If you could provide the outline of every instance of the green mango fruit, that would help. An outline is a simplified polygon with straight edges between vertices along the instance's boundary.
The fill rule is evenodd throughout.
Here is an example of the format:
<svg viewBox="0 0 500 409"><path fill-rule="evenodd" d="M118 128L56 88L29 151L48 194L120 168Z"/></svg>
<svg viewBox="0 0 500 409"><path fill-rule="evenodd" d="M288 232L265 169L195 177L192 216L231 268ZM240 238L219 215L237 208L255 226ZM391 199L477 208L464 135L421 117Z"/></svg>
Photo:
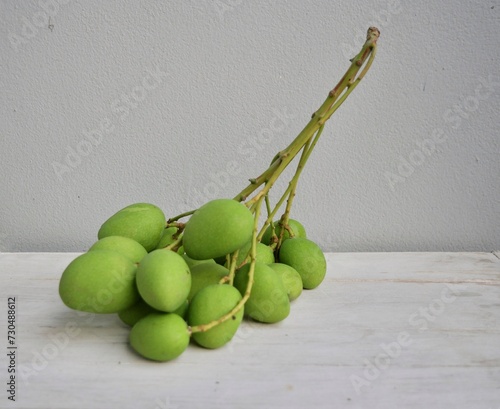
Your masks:
<svg viewBox="0 0 500 409"><path fill-rule="evenodd" d="M118 313L120 320L127 325L132 326L141 319L150 314L156 312L156 313L161 312L153 308L147 304L144 300L140 299L140 301L127 309L122 311ZM188 301L186 300L182 305L171 313L173 313L178 315L185 319L187 314L188 306Z"/></svg>
<svg viewBox="0 0 500 409"><path fill-rule="evenodd" d="M213 259L199 260L195 260L191 258L186 254L181 254L182 257L188 265L190 269L191 268L199 264L203 264L208 263L215 264L215 260Z"/></svg>
<svg viewBox="0 0 500 409"><path fill-rule="evenodd" d="M283 242L279 252L279 261L292 267L299 273L302 279L304 289L313 289L320 285L326 274L327 266L325 257L322 251L318 245L312 241L304 238L293 238Z"/></svg>
<svg viewBox="0 0 500 409"><path fill-rule="evenodd" d="M256 243L256 260L265 264L269 264L275 262L274 254L273 250L268 246L260 242ZM237 263L237 267L241 267L244 262L246 263L250 262L250 254L252 242L251 241L239 250Z"/></svg>
<svg viewBox="0 0 500 409"><path fill-rule="evenodd" d="M173 243L175 240L173 236L177 233L178 229L179 228L173 227L167 227L169 228L164 228L160 240L157 245L155 249L162 249Z"/></svg>
<svg viewBox="0 0 500 409"><path fill-rule="evenodd" d="M209 262L210 263L204 263L198 264L190 268L191 274L191 288L188 296L188 300L191 301L193 298L201 289L213 284L218 284L222 278L226 277L229 273L228 269L218 264Z"/></svg>
<svg viewBox="0 0 500 409"><path fill-rule="evenodd" d="M159 242L166 223L165 217L161 209L152 204L144 203L135 203L120 210L103 223L98 232L98 240L110 236L122 236L130 238L137 241L149 252L155 249Z"/></svg>
<svg viewBox="0 0 500 409"><path fill-rule="evenodd" d="M189 330L186 322L179 315L171 313L152 313L141 319L132 327L129 338L131 347L142 356L148 359L159 361L168 361L176 358L184 352L189 344L190 336Z"/></svg>
<svg viewBox="0 0 500 409"><path fill-rule="evenodd" d="M281 278L287 292L290 301L297 299L301 294L303 289L303 285L301 277L299 273L292 267L288 265L281 263L273 263L268 266L273 269Z"/></svg>
<svg viewBox="0 0 500 409"><path fill-rule="evenodd" d="M99 250L108 250L115 251L119 253L128 258L135 263L139 263L142 259L147 253L144 247L136 241L127 237L119 236L109 236L101 239L96 242L90 247L88 251Z"/></svg>
<svg viewBox="0 0 500 409"><path fill-rule="evenodd" d="M66 268L61 277L59 285L59 294L65 305L76 310L94 313L117 313L135 304L140 299L135 285L136 265L128 258L114 251L108 250L94 250L76 257Z"/></svg>
<svg viewBox="0 0 500 409"><path fill-rule="evenodd" d="M136 281L139 292L144 301L152 307L160 311L169 312L173 312L185 302L189 293L191 285L191 276L189 268L182 256L170 250L159 249L153 251L143 258L138 267Z"/></svg>
<svg viewBox="0 0 500 409"><path fill-rule="evenodd" d="M307 237L305 228L301 223L293 219L289 219L288 224L294 234L294 237L306 238ZM265 231L262 237L261 242L267 245L271 244L272 230L270 224ZM275 233L278 238L281 233L281 227L278 220L272 224L274 224ZM283 241L290 238L290 234L286 229L283 234Z"/></svg>
<svg viewBox="0 0 500 409"><path fill-rule="evenodd" d="M256 260L266 264L274 263L275 259L273 250L268 246L264 244L259 242L256 246ZM241 267L245 263L250 262L250 256L251 246L252 242L250 241L241 248L238 253L237 263L237 267ZM217 263L221 265L226 265L226 255L216 260Z"/></svg>
<svg viewBox="0 0 500 409"><path fill-rule="evenodd" d="M237 260L237 266L238 266L242 265L245 260L248 256L249 252L251 248L251 241L249 241L249 242L239 249ZM217 257L215 260L216 263L227 267L227 255L223 255L225 256ZM231 254L228 255L231 256Z"/></svg>
<svg viewBox="0 0 500 409"><path fill-rule="evenodd" d="M279 275L271 268L267 265L256 261L254 273L254 282L251 290L251 294L245 305L245 314L255 320L266 323L274 323L283 320L289 315L290 309L290 302L284 285ZM234 285L239 291L242 296L245 294L249 280L250 262L236 272L234 281Z"/></svg>
<svg viewBox="0 0 500 409"><path fill-rule="evenodd" d="M275 262L274 252L273 251L269 246L264 244L260 242L261 243L257 243L256 250L256 261L266 264L270 264Z"/></svg>
<svg viewBox="0 0 500 409"><path fill-rule="evenodd" d="M241 247L251 240L253 230L254 220L253 216L249 209L243 204L234 200L228 199L217 199L209 202L197 209L186 224L183 237L184 250L189 257L196 260L200 260L217 258L233 252Z"/></svg>
<svg viewBox="0 0 500 409"><path fill-rule="evenodd" d="M238 303L242 298L238 290L232 286L225 284L214 284L201 289L194 297L190 305L188 312L188 322L191 327L199 325L207 324L220 318L231 311ZM201 346L212 349L221 347L231 340L236 332L242 320L244 311L244 306L240 310L229 319L204 332L196 332L192 334L193 340Z"/></svg>
<svg viewBox="0 0 500 409"><path fill-rule="evenodd" d="M189 306L189 301L186 299L184 303L183 303L175 310L172 313L176 314L183 318L185 321L187 318L187 313Z"/></svg>
<svg viewBox="0 0 500 409"><path fill-rule="evenodd" d="M144 301L145 300L140 299L137 303L126 309L118 313L118 316L122 322L132 327L141 319L150 314L150 313L159 312L159 311L153 308Z"/></svg>

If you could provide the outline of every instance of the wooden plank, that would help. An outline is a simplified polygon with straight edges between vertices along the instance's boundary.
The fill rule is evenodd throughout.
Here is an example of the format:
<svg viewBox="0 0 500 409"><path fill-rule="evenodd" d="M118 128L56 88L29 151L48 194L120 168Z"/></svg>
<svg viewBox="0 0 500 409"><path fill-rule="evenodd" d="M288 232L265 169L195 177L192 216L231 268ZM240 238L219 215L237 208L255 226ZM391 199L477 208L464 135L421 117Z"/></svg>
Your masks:
<svg viewBox="0 0 500 409"><path fill-rule="evenodd" d="M128 329L113 315L98 316L78 313L65 307L59 299L57 288L61 272L78 253L55 254L39 253L24 254L4 253L0 255L0 271L4 280L1 291L3 302L9 296L18 296L18 401L15 407L30 408L212 408L281 408L304 407L331 408L438 408L442 407L496 409L500 406L500 261L493 253L350 253L328 254L328 273L324 283L316 290L306 291L293 303L290 316L280 324L266 325L245 321L230 345L213 351L192 346L177 360L167 363L149 362L136 355L127 345ZM6 380L6 357L2 350L0 368ZM6 326L1 322L1 337L5 338ZM4 391L0 407L7 407Z"/></svg>

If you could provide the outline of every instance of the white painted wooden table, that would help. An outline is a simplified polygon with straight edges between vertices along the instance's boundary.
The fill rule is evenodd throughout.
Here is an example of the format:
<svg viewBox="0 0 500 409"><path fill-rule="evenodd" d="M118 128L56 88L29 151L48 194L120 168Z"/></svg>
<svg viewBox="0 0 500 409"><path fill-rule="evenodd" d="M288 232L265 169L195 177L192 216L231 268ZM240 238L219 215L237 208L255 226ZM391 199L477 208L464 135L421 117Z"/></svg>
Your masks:
<svg viewBox="0 0 500 409"><path fill-rule="evenodd" d="M77 313L64 306L58 297L58 281L64 268L78 254L72 253L0 253L1 295L1 408L127 408L156 409L231 408L443 408L500 409L500 254L486 253L352 253L328 254L328 275L319 289L304 292L293 304L290 316L282 323L270 325L245 322L231 344L214 351L192 346L177 360L167 363L149 362L136 355L127 345L128 330L114 315L98 316ZM7 297L16 297L16 371L16 402L7 401Z"/></svg>

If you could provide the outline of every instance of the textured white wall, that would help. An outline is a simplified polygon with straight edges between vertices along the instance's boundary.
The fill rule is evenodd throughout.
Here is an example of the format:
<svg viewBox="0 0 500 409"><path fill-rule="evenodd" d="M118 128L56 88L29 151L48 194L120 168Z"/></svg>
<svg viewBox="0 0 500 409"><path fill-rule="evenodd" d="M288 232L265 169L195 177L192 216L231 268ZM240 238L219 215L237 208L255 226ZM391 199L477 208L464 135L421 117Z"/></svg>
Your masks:
<svg viewBox="0 0 500 409"><path fill-rule="evenodd" d="M277 151L285 146L301 129L348 66L348 60L360 48L367 27L374 24L382 30L377 58L366 78L328 124L301 180L293 216L305 224L311 237L327 251L490 250L500 249L500 162L499 157L500 59L499 55L500 1L450 1L356 0L345 2L295 0L291 1L253 2L239 0L111 1L3 0L0 4L0 113L1 190L0 251L77 251L90 247L102 222L118 209L140 200L159 204L169 217L216 197L231 197L264 168ZM277 128L271 142L264 137L272 124Z"/></svg>

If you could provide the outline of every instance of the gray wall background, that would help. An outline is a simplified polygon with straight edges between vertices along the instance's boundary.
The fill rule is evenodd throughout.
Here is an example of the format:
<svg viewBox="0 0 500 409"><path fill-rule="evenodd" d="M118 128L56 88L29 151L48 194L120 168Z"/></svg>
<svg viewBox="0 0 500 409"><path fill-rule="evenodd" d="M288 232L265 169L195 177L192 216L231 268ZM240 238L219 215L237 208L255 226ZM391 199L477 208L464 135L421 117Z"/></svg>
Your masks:
<svg viewBox="0 0 500 409"><path fill-rule="evenodd" d="M499 159L500 57L500 1L417 1L388 0L247 2L242 0L194 1L25 1L3 0L0 4L0 110L1 194L0 221L0 251L83 251L94 242L99 225L118 209L138 201L156 203L170 216L197 207L213 197L232 197L263 170L275 153L295 137L350 64L348 60L359 50L369 25L377 25L382 32L377 59L364 80L329 123L302 177L292 217L303 221L311 238L328 251L423 251L500 250L500 163ZM287 186L284 180L275 190Z"/></svg>

